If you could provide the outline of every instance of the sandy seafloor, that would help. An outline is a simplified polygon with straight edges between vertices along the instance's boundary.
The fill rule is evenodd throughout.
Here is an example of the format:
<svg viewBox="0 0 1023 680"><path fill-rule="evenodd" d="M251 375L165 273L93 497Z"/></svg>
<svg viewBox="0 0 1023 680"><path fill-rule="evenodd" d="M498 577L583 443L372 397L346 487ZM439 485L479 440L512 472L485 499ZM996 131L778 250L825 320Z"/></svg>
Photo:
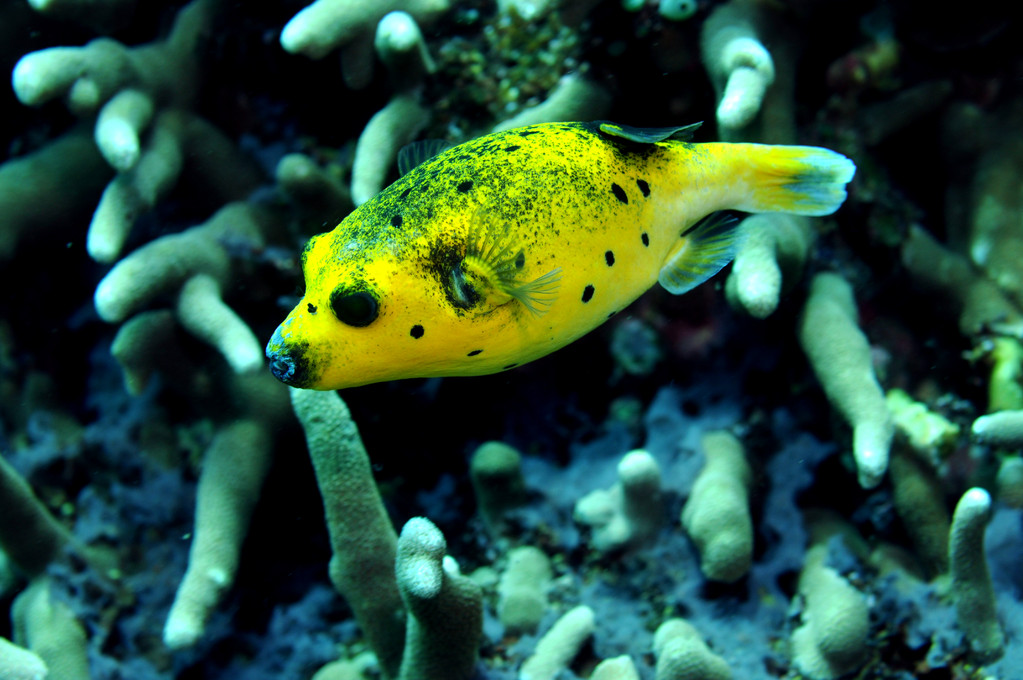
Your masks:
<svg viewBox="0 0 1023 680"><path fill-rule="evenodd" d="M1018 130L1021 74L1020 29L995 3L971 3L953 17L924 2L763 3L795 28L788 36L764 35L767 48L796 35L802 52L793 69L796 140L835 148L856 160L859 170L846 205L834 216L814 221L818 236L803 272L767 320L752 319L728 305L723 289L727 271L682 299L655 288L592 334L542 360L497 376L402 381L344 390L394 525L425 515L441 529L464 575L489 566L501 570L511 546L536 545L552 558L555 575L539 634L576 603L596 612L596 633L560 678L587 678L598 660L629 653L644 679L654 678L653 630L672 615L688 619L739 679L800 678L789 644L803 609L795 590L809 537L803 521L811 509L834 512L869 550L890 549L904 561L905 571L882 569L837 537L828 542L829 564L860 592L869 606L870 630L859 678L1023 678L1023 523L996 471L1019 452L973 442L969 425L989 410L992 342L1020 335L994 323L963 331L957 292L933 291L903 265L901 253L912 227L921 227L962 257L1018 310L1023 271L986 270L976 244L1011 254L1023 239ZM195 647L171 652L162 643L163 624L187 562L201 454L233 413L225 404L231 370L216 351L180 330L174 338L182 364L156 372L140 394L129 395L109 348L119 327L99 319L92 292L111 268L88 257L84 238L102 183L73 218L22 234L0 269L0 443L4 456L77 541L107 555L106 574L70 553L46 567L54 597L68 605L86 633L91 678L308 679L325 663L364 650L360 631L326 575L330 552L319 494L297 420L275 428L273 464L254 511L235 582ZM562 74L582 66L612 95L604 118L643 127L706 121L695 141L715 140L715 91L700 60L700 26L720 3L704 1L689 20L669 22L650 5L629 14L615 2L598 3L576 24L550 18L524 24L499 24L489 3L460 4L424 33L441 68L422 85L421 104L433 113L419 137L463 141L541 99ZM881 387L899 388L961 427L928 477L949 515L965 489L981 485L995 498L985 543L1006 650L999 661L980 667L968 651L941 579L935 580L898 512L889 480L867 491L857 483L848 427L832 410L795 336L811 276L820 271L838 271L852 284ZM189 110L218 128L263 174L254 200L274 200L273 167L285 153L301 151L347 180L357 136L393 91L381 65L367 87L351 90L342 80L336 51L317 61L283 52L276 36L301 3L228 7L207 47ZM737 584L713 584L701 577L696 549L679 524L679 512L703 463L700 436L722 427L740 436L752 468L753 567ZM660 463L665 497L663 526L653 541L627 551L604 554L591 548L589 530L573 520L573 506L585 493L614 484L616 464L628 450L643 447ZM336 223L343 214L308 215L284 200L286 230L265 248L232 252L244 265L223 296L263 342L298 297L297 254L308 237ZM102 34L135 46L164 35L181 3L121 8L105 27L73 15L48 18L10 0L0 6L0 64L7 73L29 51L84 43ZM497 540L479 518L467 468L471 452L491 439L521 450L529 497ZM47 145L80 122L57 100L26 108L6 88L0 95L2 160L15 159ZM206 220L222 203L186 176L137 219L124 252ZM510 635L497 618L495 585L483 578L485 622L476 679L511 679L534 648L538 634ZM899 53L851 85L828 73L844 60L867 63L863 52L882 39L895 41ZM5 613L31 577L3 560L0 593ZM150 299L147 309L173 308L172 295ZM16 198L0 194L0 207L21 214ZM0 636L18 639L5 615ZM624 369L656 356L644 372ZM611 347L633 329L625 349Z"/></svg>

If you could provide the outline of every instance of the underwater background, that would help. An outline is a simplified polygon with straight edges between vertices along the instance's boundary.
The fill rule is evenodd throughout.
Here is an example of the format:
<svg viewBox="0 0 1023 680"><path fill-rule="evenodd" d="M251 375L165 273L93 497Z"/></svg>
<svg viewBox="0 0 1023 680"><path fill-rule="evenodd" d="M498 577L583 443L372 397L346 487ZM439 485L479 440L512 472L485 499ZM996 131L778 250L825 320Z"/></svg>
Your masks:
<svg viewBox="0 0 1023 680"><path fill-rule="evenodd" d="M325 0L275 3L0 0L0 65L13 85L0 91L0 311L0 602L0 677L11 678L623 679L737 678L1023 678L1023 135L1023 31L999 3L980 0L946 13L932 3L805 0L579 1ZM735 264L686 296L673 296L657 286L595 331L550 356L499 375L398 381L331 392L292 391L268 374L262 346L302 294L301 248L397 177L398 149L417 139L457 142L532 122L600 119L644 128L703 123L692 140L810 144L841 151L859 167L845 204L829 217L753 216Z"/></svg>

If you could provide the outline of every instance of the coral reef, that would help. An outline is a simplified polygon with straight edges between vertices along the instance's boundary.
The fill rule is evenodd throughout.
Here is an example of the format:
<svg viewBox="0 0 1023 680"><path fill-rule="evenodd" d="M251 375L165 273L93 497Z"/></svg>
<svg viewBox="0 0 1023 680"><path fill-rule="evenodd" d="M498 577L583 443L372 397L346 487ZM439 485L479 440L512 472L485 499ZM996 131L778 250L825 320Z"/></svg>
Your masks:
<svg viewBox="0 0 1023 680"><path fill-rule="evenodd" d="M308 6L122 0L0 2L0 64L12 77L0 100L0 261L0 532L0 677L27 680L299 679L330 680L677 680L683 678L1017 678L1023 665L1023 248L1021 24L990 1L950 14L919 3L626 0L622 2L317 0ZM301 296L304 244L382 190L418 157L489 132L537 122L604 119L634 126L674 127L703 120L694 140L833 147L858 165L845 205L832 217L757 214L743 219L734 263L722 276L680 298L654 289L596 331L545 359L493 376L398 381L327 393L288 389L267 373L263 348L270 333Z"/></svg>

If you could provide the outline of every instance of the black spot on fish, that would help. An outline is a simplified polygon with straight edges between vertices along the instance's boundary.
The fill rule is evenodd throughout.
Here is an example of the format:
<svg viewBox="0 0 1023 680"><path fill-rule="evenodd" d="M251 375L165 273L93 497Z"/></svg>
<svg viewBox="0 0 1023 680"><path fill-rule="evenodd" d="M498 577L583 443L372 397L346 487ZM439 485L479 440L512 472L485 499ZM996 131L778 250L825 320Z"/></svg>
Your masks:
<svg viewBox="0 0 1023 680"><path fill-rule="evenodd" d="M462 193L466 193L471 190L473 186L473 182L468 180L464 181L457 186L458 191Z"/></svg>
<svg viewBox="0 0 1023 680"><path fill-rule="evenodd" d="M506 147L503 151L510 152L520 149L519 148L521 147L518 145L511 145L513 146Z"/></svg>
<svg viewBox="0 0 1023 680"><path fill-rule="evenodd" d="M637 181L637 185L644 197L649 197L650 193L650 188L648 183L645 180L639 179Z"/></svg>
<svg viewBox="0 0 1023 680"><path fill-rule="evenodd" d="M612 183L612 191L616 198L622 203L628 205L628 198L624 190L620 186L615 183Z"/></svg>
<svg viewBox="0 0 1023 680"><path fill-rule="evenodd" d="M605 258L607 266L613 266L615 262L615 258L613 252L614 251L609 250L605 252Z"/></svg>
<svg viewBox="0 0 1023 680"><path fill-rule="evenodd" d="M525 130L527 131L522 131L518 133L520 136L525 137L531 135L536 134L540 131L536 130Z"/></svg>
<svg viewBox="0 0 1023 680"><path fill-rule="evenodd" d="M399 199L402 200L406 199L409 195L411 191L412 187L408 187L400 194Z"/></svg>
<svg viewBox="0 0 1023 680"><path fill-rule="evenodd" d="M424 329L422 325L416 324L411 328L410 333L411 337L417 339L421 338L424 334Z"/></svg>
<svg viewBox="0 0 1023 680"><path fill-rule="evenodd" d="M589 302L592 298L595 290L593 285L587 285L584 290L581 298L583 303Z"/></svg>
<svg viewBox="0 0 1023 680"><path fill-rule="evenodd" d="M477 349L472 351L467 354L468 357L472 357L480 354L483 350L481 349Z"/></svg>
<svg viewBox="0 0 1023 680"><path fill-rule="evenodd" d="M500 370L509 370L519 365L517 363L513 363L507 365L501 368L503 369Z"/></svg>
<svg viewBox="0 0 1023 680"><path fill-rule="evenodd" d="M644 246L649 246L649 237L647 233L643 232L641 235L641 239Z"/></svg>
<svg viewBox="0 0 1023 680"><path fill-rule="evenodd" d="M514 265L517 269L521 269L524 265L525 259L524 252L519 252L515 259Z"/></svg>
<svg viewBox="0 0 1023 680"><path fill-rule="evenodd" d="M610 312L607 317L608 319L612 318L616 313L617 315L617 310Z"/></svg>
<svg viewBox="0 0 1023 680"><path fill-rule="evenodd" d="M311 314L315 314L317 311L317 307L313 304L308 302L307 307L307 311Z"/></svg>
<svg viewBox="0 0 1023 680"><path fill-rule="evenodd" d="M403 224L403 219L401 215L394 215L391 219L391 225L395 227L399 227Z"/></svg>

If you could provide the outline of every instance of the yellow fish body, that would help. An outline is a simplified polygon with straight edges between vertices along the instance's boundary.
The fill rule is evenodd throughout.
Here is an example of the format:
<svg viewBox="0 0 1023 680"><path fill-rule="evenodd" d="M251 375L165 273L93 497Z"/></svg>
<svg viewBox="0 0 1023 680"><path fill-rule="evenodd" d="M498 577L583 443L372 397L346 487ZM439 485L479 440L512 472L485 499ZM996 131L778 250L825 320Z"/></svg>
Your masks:
<svg viewBox="0 0 1023 680"><path fill-rule="evenodd" d="M548 123L491 134L456 146L422 163L345 218L333 231L310 239L301 259L306 285L305 295L275 332L265 349L274 375L287 384L302 388L337 389L402 378L481 375L509 369L553 352L594 329L658 282L678 295L709 278L732 259L735 243L735 219L702 219L718 210L826 215L840 207L856 167L844 156L822 148L719 143L691 144L674 138L695 128L638 129L606 123Z"/></svg>

